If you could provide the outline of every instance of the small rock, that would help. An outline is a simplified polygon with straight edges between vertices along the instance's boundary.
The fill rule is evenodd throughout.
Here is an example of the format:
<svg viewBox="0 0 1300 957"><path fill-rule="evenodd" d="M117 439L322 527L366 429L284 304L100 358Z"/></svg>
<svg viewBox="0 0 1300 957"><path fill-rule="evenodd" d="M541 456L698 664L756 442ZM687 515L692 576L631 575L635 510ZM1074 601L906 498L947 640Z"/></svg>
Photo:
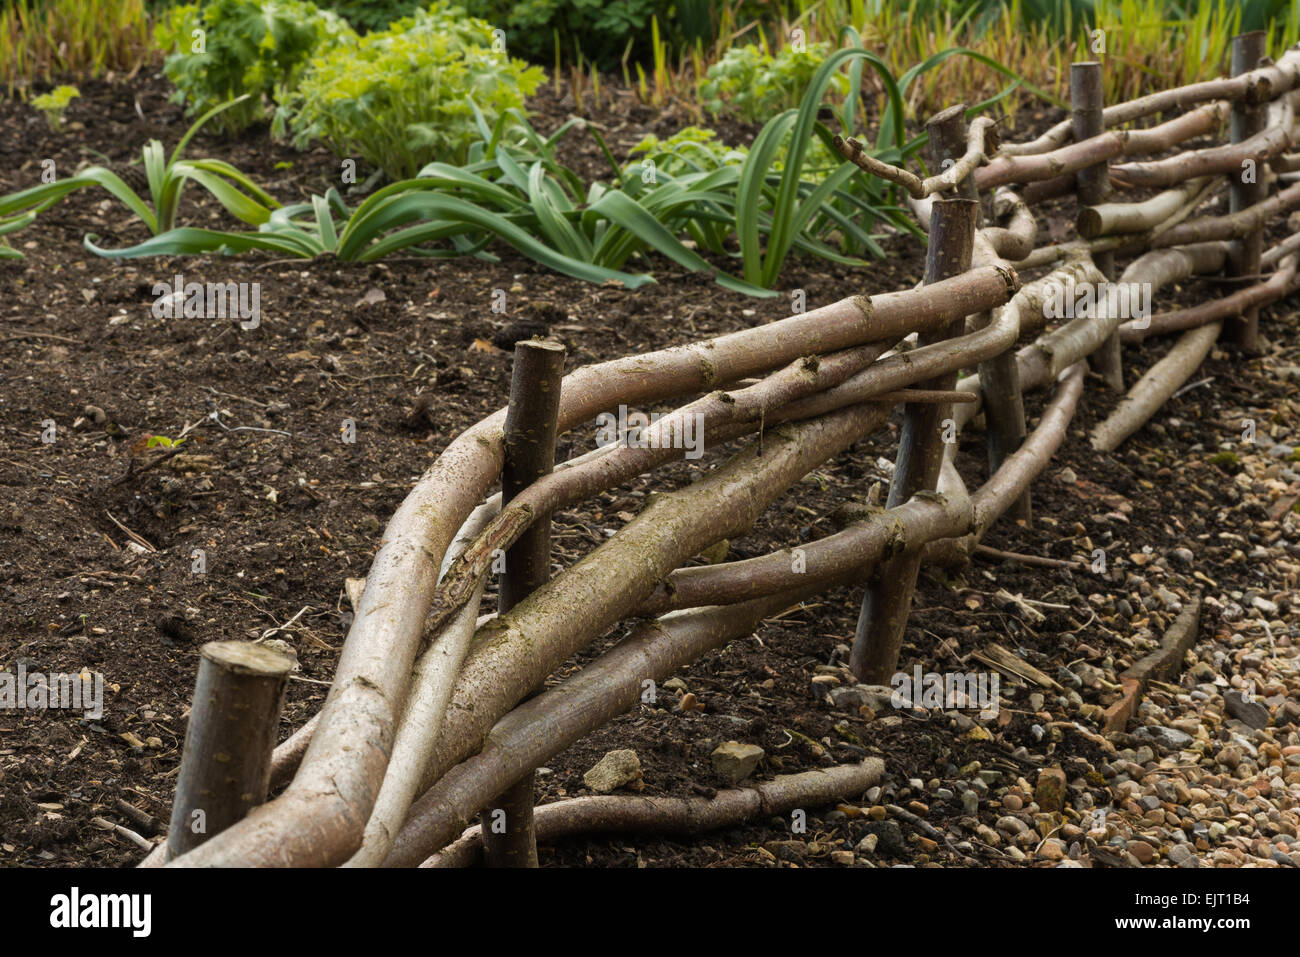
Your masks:
<svg viewBox="0 0 1300 957"><path fill-rule="evenodd" d="M739 743L733 740L724 743L712 752L711 759L714 772L727 783L735 784L749 777L765 755L765 751L756 745Z"/></svg>
<svg viewBox="0 0 1300 957"><path fill-rule="evenodd" d="M854 688L863 696L865 704L878 714L894 709L893 697L894 693L893 689L887 686L877 685L858 684Z"/></svg>
<svg viewBox="0 0 1300 957"><path fill-rule="evenodd" d="M1194 740L1192 736L1186 733L1172 728L1161 726L1144 726L1134 731L1134 737L1140 740L1148 741L1168 751L1180 750L1189 747Z"/></svg>
<svg viewBox="0 0 1300 957"><path fill-rule="evenodd" d="M1186 861L1190 859L1194 859L1194 855L1190 847L1185 844L1177 844L1170 848L1168 855L1169 860L1175 864L1180 866Z"/></svg>
<svg viewBox="0 0 1300 957"><path fill-rule="evenodd" d="M1261 729L1267 726L1270 714L1268 708L1262 704L1245 700L1241 692L1234 690L1226 690L1223 695L1226 709L1229 715L1240 720L1252 728Z"/></svg>
<svg viewBox="0 0 1300 957"><path fill-rule="evenodd" d="M833 707L838 710L855 711L867 703L867 696L856 686L851 687L832 687L829 692Z"/></svg>
<svg viewBox="0 0 1300 957"><path fill-rule="evenodd" d="M876 836L878 840L877 848L881 855L892 856L900 856L906 852L906 845L902 831L898 824L892 819L867 823L866 829L868 836Z"/></svg>
<svg viewBox="0 0 1300 957"><path fill-rule="evenodd" d="M1050 838L1044 842L1042 846L1037 853L1040 858L1051 861L1062 861L1066 856L1066 849L1064 843L1056 838Z"/></svg>
<svg viewBox="0 0 1300 957"><path fill-rule="evenodd" d="M807 848L804 842L795 840L775 841L766 843L763 847L777 859L802 866L807 852Z"/></svg>
<svg viewBox="0 0 1300 957"><path fill-rule="evenodd" d="M1276 603L1261 596L1255 596L1252 601L1253 606L1271 619L1276 617L1279 611L1279 607Z"/></svg>
<svg viewBox="0 0 1300 957"><path fill-rule="evenodd" d="M1155 849L1148 843L1144 841L1130 841L1127 845L1127 850L1143 864L1149 864L1155 857Z"/></svg>
<svg viewBox="0 0 1300 957"><path fill-rule="evenodd" d="M1067 783L1065 774L1060 768L1045 768L1040 771L1035 789L1034 796L1036 802L1042 811L1051 813L1063 811Z"/></svg>
<svg viewBox="0 0 1300 957"><path fill-rule="evenodd" d="M594 766L584 774L584 784L590 789L598 793L608 793L642 778L639 759L635 751L631 749L621 749L609 752Z"/></svg>
<svg viewBox="0 0 1300 957"><path fill-rule="evenodd" d="M1013 835L1017 835L1027 830L1028 826L1021 820L1011 815L1007 815L999 818L995 823L996 830Z"/></svg>

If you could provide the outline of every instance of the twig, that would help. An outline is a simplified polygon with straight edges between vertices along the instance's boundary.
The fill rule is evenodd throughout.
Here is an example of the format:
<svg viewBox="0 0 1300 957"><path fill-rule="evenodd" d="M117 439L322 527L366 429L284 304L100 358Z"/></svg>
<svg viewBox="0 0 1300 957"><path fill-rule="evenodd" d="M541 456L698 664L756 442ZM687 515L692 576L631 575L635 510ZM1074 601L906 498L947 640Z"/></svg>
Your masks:
<svg viewBox="0 0 1300 957"><path fill-rule="evenodd" d="M116 808L150 836L155 836L165 829L161 822L152 815L145 811L138 808L121 798L117 798L114 802Z"/></svg>
<svg viewBox="0 0 1300 957"><path fill-rule="evenodd" d="M1077 569L1082 567L1082 563L1072 560L1065 560L1001 550L990 546L979 544L974 551L975 555L1004 560L1012 560L1028 566L1033 566L1049 568L1064 568Z"/></svg>
<svg viewBox="0 0 1300 957"><path fill-rule="evenodd" d="M897 805L889 804L885 808L891 814L912 825L933 840L941 842L953 853L968 864L977 864L978 862L958 850L946 834L915 814Z"/></svg>
<svg viewBox="0 0 1300 957"><path fill-rule="evenodd" d="M215 410L209 413L208 418L214 422L224 430L228 432L249 431L278 434L283 435L288 437L292 437L292 433L287 431L276 429L243 426L237 427L230 427L221 421L219 412Z"/></svg>
<svg viewBox="0 0 1300 957"><path fill-rule="evenodd" d="M845 159L852 162L864 171L901 186L914 198L921 199L926 196L922 181L914 174L906 170L881 161L866 153L861 142L852 138L846 140L837 134L833 141L834 148Z"/></svg>
<svg viewBox="0 0 1300 957"><path fill-rule="evenodd" d="M156 552L157 548L141 536L131 530L119 521L109 512L105 510L107 517L124 533L135 542L151 552Z"/></svg>
<svg viewBox="0 0 1300 957"><path fill-rule="evenodd" d="M311 605L302 607L298 612L282 625L278 625L263 632L255 641L262 642L279 632L287 631L304 613L311 609Z"/></svg>
<svg viewBox="0 0 1300 957"><path fill-rule="evenodd" d="M1177 398L1186 393L1199 387L1204 386L1214 381L1215 376L1210 376L1201 380L1184 386L1172 394L1171 400Z"/></svg>
<svg viewBox="0 0 1300 957"><path fill-rule="evenodd" d="M80 340L48 333L30 332L24 332L7 336L0 340L0 342L6 342L30 339L45 339L81 345L85 343Z"/></svg>

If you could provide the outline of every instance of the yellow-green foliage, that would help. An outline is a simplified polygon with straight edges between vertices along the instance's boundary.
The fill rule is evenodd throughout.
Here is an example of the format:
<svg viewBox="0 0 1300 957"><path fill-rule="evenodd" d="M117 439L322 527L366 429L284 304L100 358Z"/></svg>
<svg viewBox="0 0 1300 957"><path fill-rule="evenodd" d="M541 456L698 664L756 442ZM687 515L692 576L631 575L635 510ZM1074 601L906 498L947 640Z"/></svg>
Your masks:
<svg viewBox="0 0 1300 957"><path fill-rule="evenodd" d="M75 86L65 85L60 85L50 92L33 98L31 102L33 107L41 111L45 116L51 130L57 132L61 129L64 113L71 100L80 96L79 90Z"/></svg>
<svg viewBox="0 0 1300 957"><path fill-rule="evenodd" d="M357 155L396 178L410 178L429 161L464 162L469 146L480 137L474 109L479 110L489 126L509 110L523 108L524 100L545 80L544 72L500 51L491 24L467 16L457 7L437 5L393 23L389 29L339 44L311 59L292 98L281 104L300 146L317 139L344 156Z"/></svg>

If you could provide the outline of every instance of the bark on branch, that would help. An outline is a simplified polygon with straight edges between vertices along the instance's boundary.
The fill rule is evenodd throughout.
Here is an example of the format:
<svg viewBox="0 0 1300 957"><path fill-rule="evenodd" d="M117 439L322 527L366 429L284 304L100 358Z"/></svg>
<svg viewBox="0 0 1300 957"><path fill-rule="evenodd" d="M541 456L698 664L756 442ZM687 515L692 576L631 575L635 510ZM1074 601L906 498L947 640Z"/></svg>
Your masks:
<svg viewBox="0 0 1300 957"><path fill-rule="evenodd" d="M1217 339L1222 326L1222 319L1183 334L1173 348L1142 377L1122 400L1110 417L1095 427L1090 437L1093 448L1103 452L1112 451L1146 422L1199 367Z"/></svg>
<svg viewBox="0 0 1300 957"><path fill-rule="evenodd" d="M1295 146L1292 116L1282 125L1269 128L1240 142L1183 153L1165 159L1112 166L1110 173L1112 178L1127 187L1165 187L1194 177L1222 174L1240 175L1244 161L1253 160L1257 165L1257 175L1263 176L1264 161Z"/></svg>
<svg viewBox="0 0 1300 957"><path fill-rule="evenodd" d="M1229 115L1227 102L1215 102L1148 129L1105 132L1082 141L1043 154L1011 156L1004 151L975 173L976 185L982 190L1012 183L1027 183L1048 180L1126 155L1143 155L1167 149L1184 141L1216 130ZM1113 167L1112 174L1117 170L1156 164L1131 164L1125 167Z"/></svg>
<svg viewBox="0 0 1300 957"><path fill-rule="evenodd" d="M695 835L765 817L783 815L797 808L811 808L854 798L874 786L883 775L884 763L880 758L868 758L859 764L845 765L787 775L749 787L721 791L711 798L684 798L608 795L573 798L537 807L535 814L538 841L550 843L578 834L609 832L623 833ZM482 856L482 828L475 826L419 866L432 868L467 867L479 863Z"/></svg>

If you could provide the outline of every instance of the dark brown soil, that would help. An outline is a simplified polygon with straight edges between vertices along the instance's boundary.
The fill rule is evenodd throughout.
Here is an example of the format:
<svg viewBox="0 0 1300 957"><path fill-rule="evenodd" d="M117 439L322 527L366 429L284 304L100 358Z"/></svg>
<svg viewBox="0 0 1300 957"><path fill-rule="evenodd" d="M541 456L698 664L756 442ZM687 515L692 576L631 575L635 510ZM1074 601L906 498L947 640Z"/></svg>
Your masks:
<svg viewBox="0 0 1300 957"><path fill-rule="evenodd" d="M351 615L342 581L364 576L384 525L415 479L458 432L503 404L513 339L545 330L568 345L569 368L782 318L789 299L750 300L657 261L658 284L635 292L569 280L502 249L500 262L391 260L372 265L250 256L108 261L82 249L87 231L111 247L143 240L143 229L101 193L82 191L12 238L28 259L0 266L5 298L0 317L0 664L46 672L100 671L106 682L105 714L99 722L52 710L0 712L0 865L129 867L142 852L92 820L99 817L138 828L114 804L121 799L166 822L202 642L273 634L295 648L300 664L281 723L284 738L320 708ZM556 756L540 779L539 801L583 793L582 776L608 749L635 748L649 794L690 795L718 785L708 762L713 746L730 739L758 743L769 753L760 776L798 771L876 754L884 756L898 803L906 803L908 778L948 780L970 761L1032 778L1034 762L1010 754L1017 745L1041 751L1020 713L991 742L965 741L942 715L880 719L834 711L809 693L815 667L842 659L862 594L846 588L773 621L681 674L703 709L642 708ZM1142 446L1215 449L1227 433L1214 408L1231 388L1263 407L1284 389L1259 374L1259 364L1219 360L1206 367L1222 388L1188 393L1166 412L1183 422L1112 459L1088 452L1083 431L1108 412L1114 400L1092 386L1059 458L1035 488L1035 528L997 527L988 544L1068 559L1081 522L1109 550L1161 549L1206 526L1210 510L1190 490L1220 499L1232 478L1213 468L1170 471ZM903 657L933 671L991 640L1024 647L1046 671L1110 641L1079 599L1099 587L1067 572L977 562L956 579L923 576ZM35 112L17 102L0 103L0 193L35 184L45 157L69 173L82 161L129 162L150 135L173 143L185 126L156 77L127 88L84 83L63 134L53 135ZM886 478L876 460L893 458L895 425L819 470L729 549L735 559L833 531L836 508ZM592 837L542 849L547 865L697 866L771 863L758 846L784 838L790 822L776 818L692 840ZM338 160L323 151L293 153L256 129L231 144L200 135L190 153L228 158L283 201L297 200L333 178ZM889 259L861 270L793 259L780 288L807 290L809 308L847 295L904 289L920 279L921 250L909 240L892 240ZM262 324L250 331L230 320L152 319L153 285L179 274L191 281L262 283ZM640 482L557 517L558 560L564 564L601 542L620 512L635 511L648 486ZM689 119L681 115L622 106L595 114L617 154L651 131L667 135ZM817 811L799 859L813 865L867 833L867 820ZM1033 629L986 597L999 589L1072 607ZM181 217L186 223L218 222L222 211L192 187ZM886 862L957 862L909 837ZM1050 755L1053 763L1095 758L1096 745L1069 734ZM962 471L973 489L985 472L978 432L963 447ZM148 436L175 437L194 426L182 454L158 464ZM568 160L599 174L600 154L576 136ZM536 104L552 129L572 106L548 92ZM1269 333L1295 353L1295 330L1276 309ZM1247 568L1210 568L1219 583L1250 587ZM579 429L566 438L560 457L587 450L589 435ZM936 824L964 813L956 801L930 808ZM422 392L434 395L428 421L409 415ZM1085 481L1070 487L1051 476L1068 464ZM507 291L508 315L490 311L496 289ZM355 444L340 439L345 419L356 423ZM193 572L195 549L205 554L206 572ZM693 473L681 465L667 474L680 482ZM55 441L41 441L50 419Z"/></svg>

